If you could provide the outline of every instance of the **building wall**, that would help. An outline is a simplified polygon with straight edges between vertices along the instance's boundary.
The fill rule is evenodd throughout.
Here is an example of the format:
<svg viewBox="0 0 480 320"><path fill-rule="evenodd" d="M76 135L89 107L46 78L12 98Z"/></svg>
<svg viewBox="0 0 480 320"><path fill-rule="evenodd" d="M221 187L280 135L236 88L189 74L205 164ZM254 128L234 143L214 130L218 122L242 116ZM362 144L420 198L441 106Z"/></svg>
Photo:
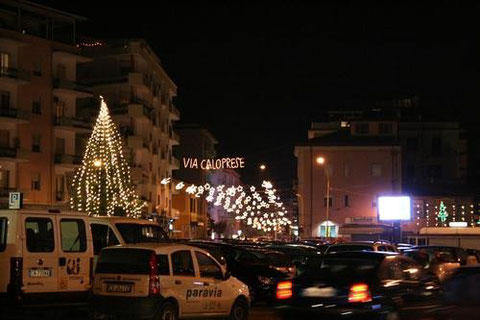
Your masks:
<svg viewBox="0 0 480 320"><path fill-rule="evenodd" d="M329 213L329 220L340 226L345 223L347 218L358 217L377 217L376 201L377 195L397 193L401 192L401 155L399 147L350 146L339 147L319 146L297 146L295 150L298 166L298 192L300 196L300 209L299 223L303 230L303 236L319 236L319 229L320 223L326 221L326 208L325 204L326 192L326 185L325 166L316 164L316 158L321 155L327 159L327 168L330 179L330 192L332 200L332 206ZM376 172L372 171L375 164ZM377 172L380 166L381 173Z"/></svg>

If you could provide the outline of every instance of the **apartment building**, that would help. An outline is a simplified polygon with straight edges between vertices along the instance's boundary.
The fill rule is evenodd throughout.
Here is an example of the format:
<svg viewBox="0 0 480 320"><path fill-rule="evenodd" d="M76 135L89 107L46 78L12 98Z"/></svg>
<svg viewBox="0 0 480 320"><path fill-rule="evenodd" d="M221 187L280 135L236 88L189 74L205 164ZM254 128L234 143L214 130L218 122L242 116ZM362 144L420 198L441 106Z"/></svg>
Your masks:
<svg viewBox="0 0 480 320"><path fill-rule="evenodd" d="M84 111L92 106L92 90L77 81L77 66L91 60L81 55L76 45L76 23L84 18L25 1L15 1L1 0L0 5L0 202L2 207L8 206L8 194L12 191L19 191L23 193L25 206L53 206L68 207L69 191L74 170L80 162L86 138L91 130L91 120Z"/></svg>
<svg viewBox="0 0 480 320"><path fill-rule="evenodd" d="M126 142L124 153L130 163L132 180L141 199L148 203L147 213L170 216L172 207L172 184L161 184L162 180L172 177L172 170L179 169L179 161L172 156L172 146L180 144L180 139L173 129L173 123L180 119L180 113L173 103L173 99L176 95L176 86L165 71L158 57L148 44L143 39L122 39L106 41L89 39L79 44L84 54L92 58L91 62L83 64L79 72L79 78L91 86L95 95L100 95L104 97L110 109L113 119L119 126L120 131Z"/></svg>

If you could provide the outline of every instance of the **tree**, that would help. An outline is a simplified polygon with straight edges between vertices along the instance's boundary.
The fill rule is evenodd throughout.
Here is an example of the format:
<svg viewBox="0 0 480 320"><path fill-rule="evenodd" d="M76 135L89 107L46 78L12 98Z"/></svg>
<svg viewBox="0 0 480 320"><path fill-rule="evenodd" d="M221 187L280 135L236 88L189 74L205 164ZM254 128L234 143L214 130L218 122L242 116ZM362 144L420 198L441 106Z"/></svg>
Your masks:
<svg viewBox="0 0 480 320"><path fill-rule="evenodd" d="M130 178L130 169L123 155L121 137L111 118L105 101L101 97L101 108L92 133L88 141L81 166L76 172L72 183L71 206L72 210L76 210L86 212L90 215L122 215L136 217L141 216L141 211L145 203L141 202L136 194Z"/></svg>
<svg viewBox="0 0 480 320"><path fill-rule="evenodd" d="M437 215L438 219L444 224L448 216L448 213L447 213L445 204L444 204L443 201L440 202L439 211Z"/></svg>

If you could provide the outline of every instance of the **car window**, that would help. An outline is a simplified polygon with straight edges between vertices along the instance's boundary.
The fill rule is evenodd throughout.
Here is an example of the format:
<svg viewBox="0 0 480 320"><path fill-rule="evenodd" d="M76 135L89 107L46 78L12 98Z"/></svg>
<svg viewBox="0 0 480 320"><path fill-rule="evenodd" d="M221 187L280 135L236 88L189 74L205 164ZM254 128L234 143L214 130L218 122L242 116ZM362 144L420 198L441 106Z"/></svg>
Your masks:
<svg viewBox="0 0 480 320"><path fill-rule="evenodd" d="M95 273L125 274L149 274L150 271L149 264L150 259L154 251L142 249L124 249L122 248L118 249L104 249L101 253L97 262Z"/></svg>
<svg viewBox="0 0 480 320"><path fill-rule="evenodd" d="M215 261L205 254L197 251L195 252L199 268L201 278L202 277L219 279L223 279L223 274L220 267Z"/></svg>
<svg viewBox="0 0 480 320"><path fill-rule="evenodd" d="M86 241L86 237L85 224L83 220L79 219L60 219L61 243L63 252L85 252L87 248Z"/></svg>
<svg viewBox="0 0 480 320"><path fill-rule="evenodd" d="M161 275L170 275L170 270L168 258L168 255L167 255L161 254L163 255L158 255L156 256L157 260L157 264L158 274Z"/></svg>
<svg viewBox="0 0 480 320"><path fill-rule="evenodd" d="M383 263L381 268L379 274L380 279L385 280L404 280L403 269L399 259L395 258L391 258L393 259L385 259L384 263Z"/></svg>
<svg viewBox="0 0 480 320"><path fill-rule="evenodd" d="M117 223L115 224L123 239L127 243L151 243L160 242L168 240L168 237L160 226L154 224L148 225L132 223Z"/></svg>
<svg viewBox="0 0 480 320"><path fill-rule="evenodd" d="M378 251L388 251L387 247L385 246L378 246Z"/></svg>
<svg viewBox="0 0 480 320"><path fill-rule="evenodd" d="M181 250L183 251L178 251L171 254L173 273L173 275L182 276L195 276L195 274L192 257L191 255L191 251L187 250Z"/></svg>
<svg viewBox="0 0 480 320"><path fill-rule="evenodd" d="M91 226L94 250L94 255L98 255L103 248L105 247L119 244L119 242L111 227L107 226L109 225L92 223Z"/></svg>
<svg viewBox="0 0 480 320"><path fill-rule="evenodd" d="M372 246L362 245L340 245L336 246L332 246L328 248L328 253L340 252L355 251L373 251L373 250Z"/></svg>
<svg viewBox="0 0 480 320"><path fill-rule="evenodd" d="M48 218L38 218L30 217L25 219L26 242L28 252L54 252L54 229L52 220Z"/></svg>
<svg viewBox="0 0 480 320"><path fill-rule="evenodd" d="M456 248L455 251L456 256L460 259L459 261L462 265L466 264L468 256L468 255L464 250L460 248Z"/></svg>
<svg viewBox="0 0 480 320"><path fill-rule="evenodd" d="M6 249L7 235L7 230L8 222L7 218L3 217L1 218L0 219L0 252L4 251Z"/></svg>

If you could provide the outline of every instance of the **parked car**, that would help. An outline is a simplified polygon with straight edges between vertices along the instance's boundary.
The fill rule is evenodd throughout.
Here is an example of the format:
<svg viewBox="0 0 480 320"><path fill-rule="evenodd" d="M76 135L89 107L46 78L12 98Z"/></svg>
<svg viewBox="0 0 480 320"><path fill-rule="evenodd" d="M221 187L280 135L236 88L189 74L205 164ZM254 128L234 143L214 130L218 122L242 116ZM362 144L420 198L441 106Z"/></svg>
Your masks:
<svg viewBox="0 0 480 320"><path fill-rule="evenodd" d="M444 251L439 248L434 249L430 248L422 248L418 249L414 249L406 250L403 253L404 255L413 259L421 265L425 271L430 273L436 276L440 282L443 282L449 278L460 265L460 264L450 251Z"/></svg>
<svg viewBox="0 0 480 320"><path fill-rule="evenodd" d="M352 242L340 243L331 245L326 249L325 253L327 254L340 252L353 251L374 251L389 252L398 253L396 247L388 242L382 241L358 241Z"/></svg>
<svg viewBox="0 0 480 320"><path fill-rule="evenodd" d="M414 315L427 308L435 306L435 300L438 295L439 287L430 277L422 272L421 268L414 260L397 254L384 252L344 252L331 255L326 255L309 264L307 269L296 278L278 283L276 292L277 308L286 319L314 318L342 319L349 318L360 319L396 319L400 316L405 316L405 319L414 319Z"/></svg>
<svg viewBox="0 0 480 320"><path fill-rule="evenodd" d="M423 246L416 246L411 248L414 249L422 249L432 251L447 251L451 253L455 258L462 266L467 264L468 260L468 254L465 249L459 247L443 246L435 246L425 245Z"/></svg>
<svg viewBox="0 0 480 320"><path fill-rule="evenodd" d="M314 258L322 254L322 251L310 246L303 245L299 244L284 244L280 245L276 244L274 245L267 245L265 248L285 253L297 268L302 267L307 263L309 259Z"/></svg>
<svg viewBox="0 0 480 320"><path fill-rule="evenodd" d="M103 249L98 259L89 307L92 318L105 318L111 316L130 318L167 319L176 319L186 317L229 317L236 320L247 320L250 300L248 287L243 283L223 270L218 262L205 250L186 245L171 243L147 243L116 246Z"/></svg>

